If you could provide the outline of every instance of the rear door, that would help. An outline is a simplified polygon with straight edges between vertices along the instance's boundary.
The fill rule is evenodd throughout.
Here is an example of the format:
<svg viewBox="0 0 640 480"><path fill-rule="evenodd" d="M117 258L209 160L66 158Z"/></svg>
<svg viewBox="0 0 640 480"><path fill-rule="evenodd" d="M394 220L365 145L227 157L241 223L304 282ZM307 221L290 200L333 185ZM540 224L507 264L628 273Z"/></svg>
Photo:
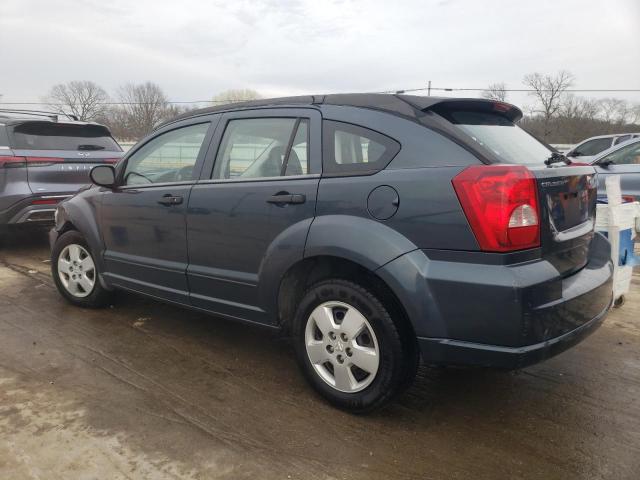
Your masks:
<svg viewBox="0 0 640 480"><path fill-rule="evenodd" d="M128 155L120 169L118 182L120 186L103 194L100 218L104 244L105 277L114 285L159 297L175 302L188 304L188 289L186 280L187 252L185 222L185 214L191 189L199 174L215 123L211 118L198 118L169 126L137 147Z"/></svg>
<svg viewBox="0 0 640 480"><path fill-rule="evenodd" d="M620 148L602 158L594 165L598 174L598 188L601 195L606 194L605 187L605 179L611 175L620 175L622 194L634 196L636 200L640 200L640 142L633 142Z"/></svg>
<svg viewBox="0 0 640 480"><path fill-rule="evenodd" d="M70 123L43 121L28 121L14 126L10 129L10 142L15 155L26 159L28 183L34 194L72 194L85 185L90 184L89 172L94 165L117 162L124 153L105 126L82 123Z"/></svg>
<svg viewBox="0 0 640 480"><path fill-rule="evenodd" d="M195 185L190 196L187 225L189 259L188 276L192 305L224 315L262 323L271 321L266 312L265 301L259 298L259 284L265 281L266 264L273 255L286 255L288 259L302 258L306 234L315 214L316 198L321 168L321 115L316 109L266 109L225 114L214 138L201 180Z"/></svg>

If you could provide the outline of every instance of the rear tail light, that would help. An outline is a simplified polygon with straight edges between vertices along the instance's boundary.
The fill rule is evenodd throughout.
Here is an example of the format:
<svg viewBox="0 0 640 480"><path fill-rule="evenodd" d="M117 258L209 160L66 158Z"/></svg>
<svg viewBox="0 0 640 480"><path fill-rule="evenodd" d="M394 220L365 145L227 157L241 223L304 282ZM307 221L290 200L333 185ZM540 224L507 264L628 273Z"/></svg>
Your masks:
<svg viewBox="0 0 640 480"><path fill-rule="evenodd" d="M466 217L482 250L489 252L505 252L538 247L540 243L540 217L535 176L525 167L514 165L479 165L466 168L451 180Z"/></svg>
<svg viewBox="0 0 640 480"><path fill-rule="evenodd" d="M119 158L108 158L104 159L100 159L100 161L105 162L103 163L115 164L121 159Z"/></svg>
<svg viewBox="0 0 640 480"><path fill-rule="evenodd" d="M26 157L22 156L0 156L0 167L8 168L25 167L27 163L33 166L37 166L48 165L53 163L57 163L64 162L64 158L48 157L36 157L30 156Z"/></svg>
<svg viewBox="0 0 640 480"><path fill-rule="evenodd" d="M45 166L50 165L56 163L60 163L64 162L64 158L48 157L26 157L26 162L31 166Z"/></svg>
<svg viewBox="0 0 640 480"><path fill-rule="evenodd" d="M26 157L10 156L0 156L0 168L9 168L22 167L26 166Z"/></svg>

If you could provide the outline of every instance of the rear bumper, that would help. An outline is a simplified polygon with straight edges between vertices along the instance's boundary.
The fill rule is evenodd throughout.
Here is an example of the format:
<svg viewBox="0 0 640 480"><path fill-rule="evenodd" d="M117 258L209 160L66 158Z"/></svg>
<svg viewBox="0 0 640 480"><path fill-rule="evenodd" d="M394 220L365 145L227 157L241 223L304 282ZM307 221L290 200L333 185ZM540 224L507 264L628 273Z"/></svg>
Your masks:
<svg viewBox="0 0 640 480"><path fill-rule="evenodd" d="M0 225L25 224L33 224L48 225L54 223L54 214L58 203L67 198L71 197L73 193L67 194L43 195L34 195L26 197L13 205L7 210L0 212Z"/></svg>
<svg viewBox="0 0 640 480"><path fill-rule="evenodd" d="M509 369L519 369L543 361L560 353L577 344L596 330L603 322L611 306L611 301L596 317L577 328L557 337L538 343L521 347L506 347L445 339L417 338L424 362L429 364L466 365L473 365Z"/></svg>
<svg viewBox="0 0 640 480"><path fill-rule="evenodd" d="M393 290L404 307L416 333L424 362L434 364L476 365L506 368L519 368L548 358L575 344L594 330L604 320L612 302L612 284L613 268L610 258L610 243L600 234L595 234L590 246L587 264L576 273L564 278L553 265L533 254L530 258L521 258L515 263L501 263L502 258L491 256L492 263L481 263L487 258L452 252L414 251L400 257L379 269L377 273Z"/></svg>

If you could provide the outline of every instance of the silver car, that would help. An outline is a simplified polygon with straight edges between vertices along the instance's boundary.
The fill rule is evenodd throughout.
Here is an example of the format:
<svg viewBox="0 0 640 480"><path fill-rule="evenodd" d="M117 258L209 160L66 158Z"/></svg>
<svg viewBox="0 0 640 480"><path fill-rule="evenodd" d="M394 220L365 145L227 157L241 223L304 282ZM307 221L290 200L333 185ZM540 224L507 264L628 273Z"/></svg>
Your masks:
<svg viewBox="0 0 640 480"><path fill-rule="evenodd" d="M6 110L0 110L0 234L6 231L10 225L52 223L56 204L71 196L83 186L90 183L89 172L94 165L116 163L124 153L106 126L95 123L82 122L72 119L62 121L63 116L41 112Z"/></svg>
<svg viewBox="0 0 640 480"><path fill-rule="evenodd" d="M582 163L590 163L603 152L613 147L636 138L640 138L640 133L622 133L618 134L611 134L592 137L582 141L565 154L573 161L578 161Z"/></svg>
<svg viewBox="0 0 640 480"><path fill-rule="evenodd" d="M640 200L640 137L630 141L620 144L608 149L596 156L592 163L598 173L598 191L600 195L605 195L605 178L610 175L620 175L622 195L633 196L636 200Z"/></svg>

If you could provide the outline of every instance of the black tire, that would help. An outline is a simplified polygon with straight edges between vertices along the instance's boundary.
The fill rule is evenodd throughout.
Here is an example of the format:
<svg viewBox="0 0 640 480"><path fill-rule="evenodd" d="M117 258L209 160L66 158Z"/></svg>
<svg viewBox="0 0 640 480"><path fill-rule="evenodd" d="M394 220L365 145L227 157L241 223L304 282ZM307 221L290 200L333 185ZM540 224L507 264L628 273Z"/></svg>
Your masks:
<svg viewBox="0 0 640 480"><path fill-rule="evenodd" d="M99 273L98 266L93 253L84 238L79 232L73 230L64 233L57 239L52 249L51 262L52 277L60 294L70 303L77 306L87 308L102 308L109 304L112 297L112 292L103 287L98 277ZM58 271L58 260L65 247L73 244L80 245L88 252L92 259L95 266L94 283L93 287L89 294L83 297L73 296L63 284Z"/></svg>
<svg viewBox="0 0 640 480"><path fill-rule="evenodd" d="M297 359L305 377L317 392L336 407L355 413L364 413L381 407L388 402L398 393L412 383L417 367L418 357L410 339L404 337L404 331L394 321L390 313L393 309L387 307L370 291L350 281L339 279L328 279L313 285L304 295L295 314L292 332ZM335 388L325 381L314 367L307 352L305 335L307 324L313 311L322 304L333 301L340 302L356 308L366 319L376 337L379 351L379 362L377 372L371 383L362 390L354 392L344 392ZM326 364L329 369L333 369L332 365Z"/></svg>
<svg viewBox="0 0 640 480"><path fill-rule="evenodd" d="M626 300L624 295L622 295L620 296L614 300L613 307L615 308L619 308L623 306L625 304L625 300Z"/></svg>

